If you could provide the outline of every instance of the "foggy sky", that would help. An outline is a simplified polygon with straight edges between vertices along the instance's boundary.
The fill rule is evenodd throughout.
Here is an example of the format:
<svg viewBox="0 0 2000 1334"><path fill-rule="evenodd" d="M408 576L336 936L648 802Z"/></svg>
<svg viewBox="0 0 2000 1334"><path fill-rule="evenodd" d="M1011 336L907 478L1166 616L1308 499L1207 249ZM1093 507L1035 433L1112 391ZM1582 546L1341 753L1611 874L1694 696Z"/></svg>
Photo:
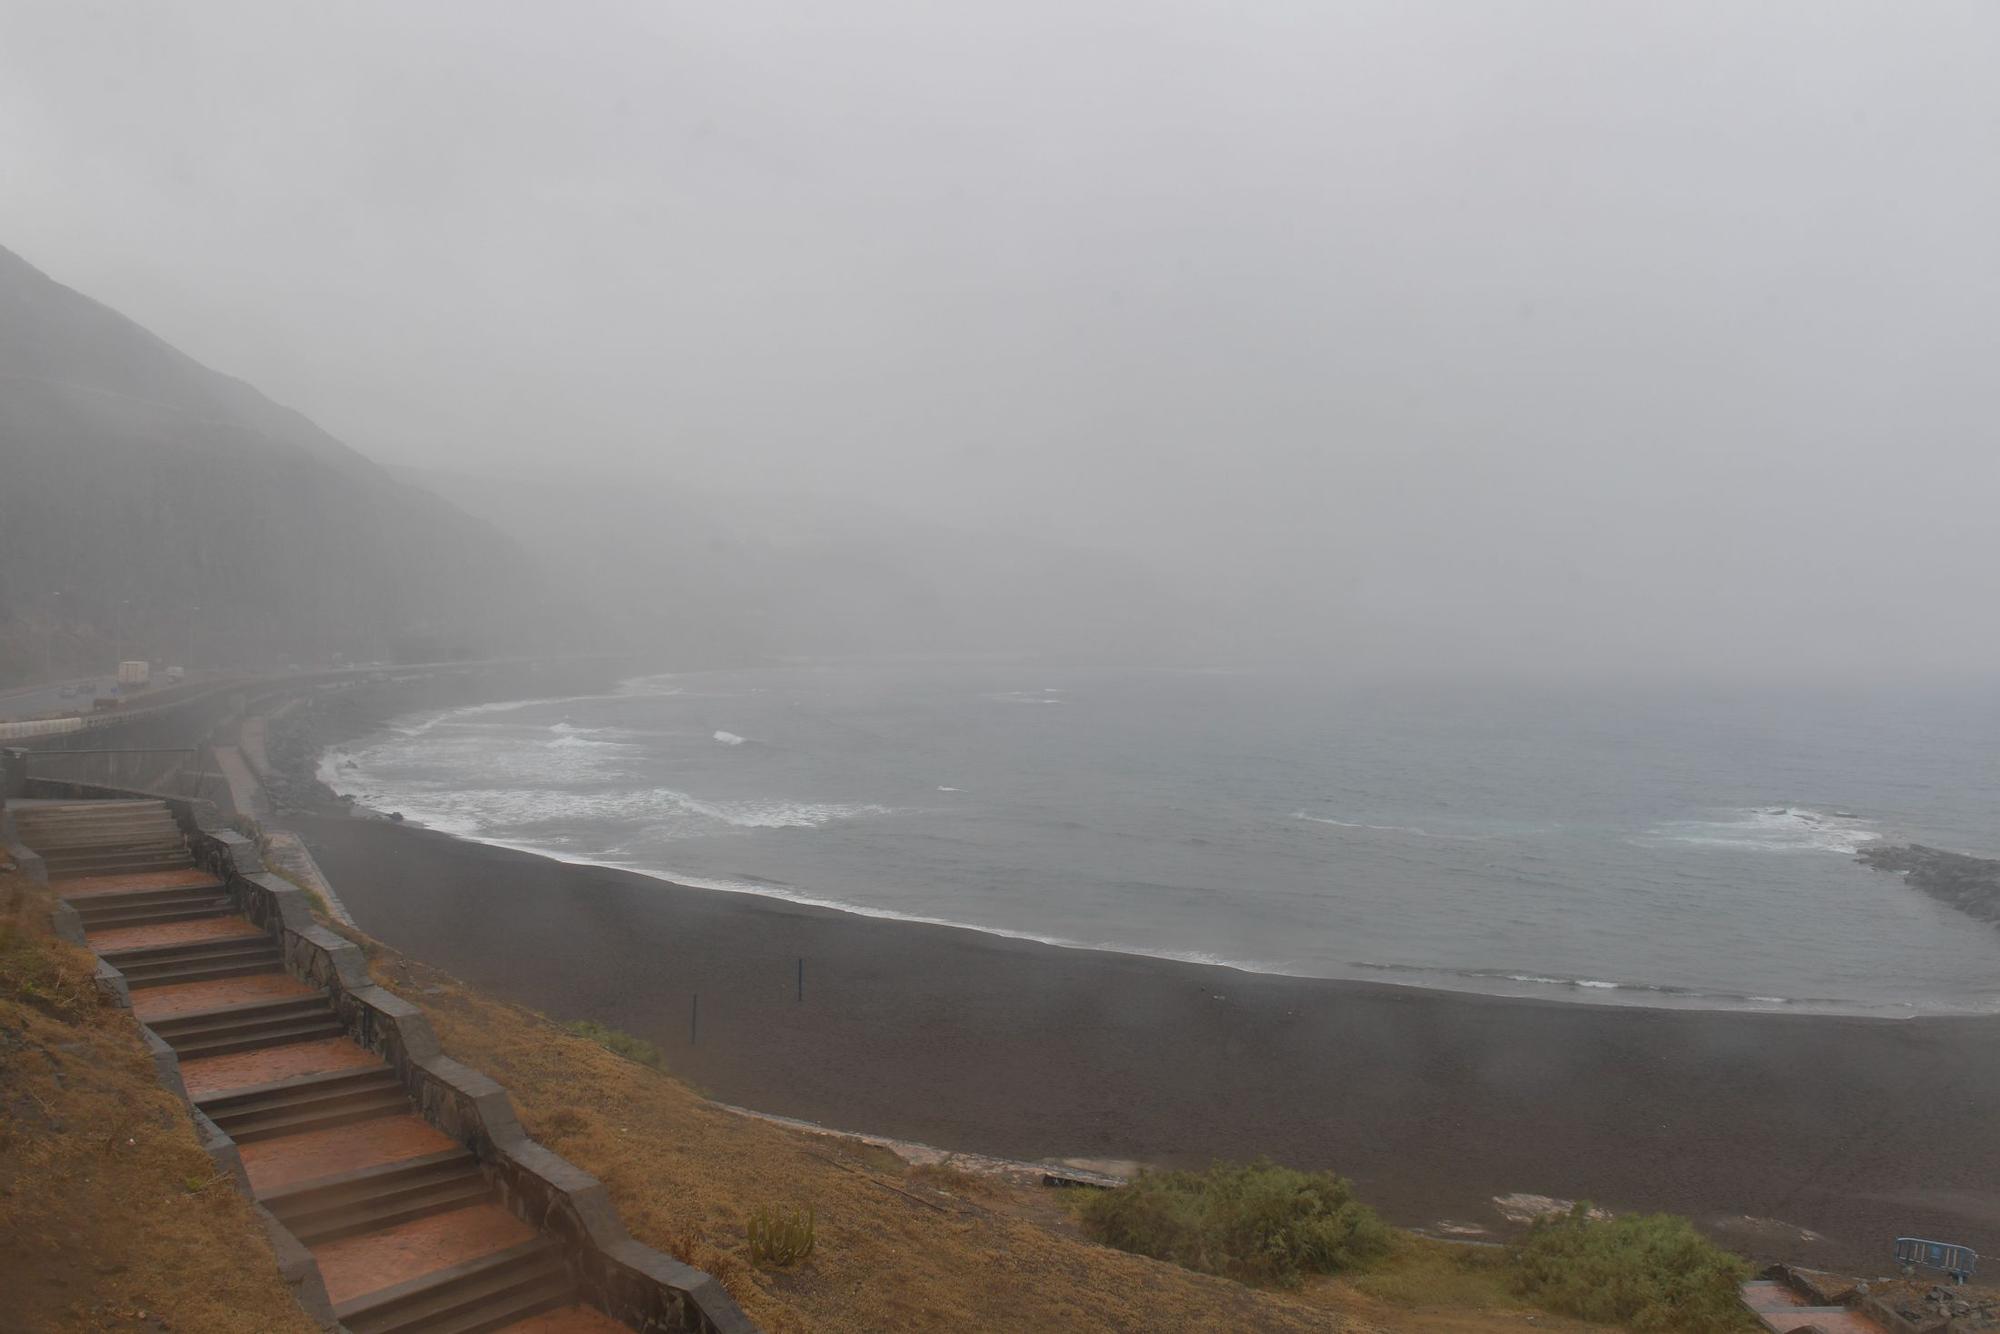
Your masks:
<svg viewBox="0 0 2000 1334"><path fill-rule="evenodd" d="M1194 3L500 4L0 3L0 243L391 464L634 473L719 492L853 497L949 525L1128 552L1158 567L1196 617L1224 609L1274 646L1368 662L1665 675L1994 675L1999 623L2000 175L2000 9L1990 4Z"/></svg>

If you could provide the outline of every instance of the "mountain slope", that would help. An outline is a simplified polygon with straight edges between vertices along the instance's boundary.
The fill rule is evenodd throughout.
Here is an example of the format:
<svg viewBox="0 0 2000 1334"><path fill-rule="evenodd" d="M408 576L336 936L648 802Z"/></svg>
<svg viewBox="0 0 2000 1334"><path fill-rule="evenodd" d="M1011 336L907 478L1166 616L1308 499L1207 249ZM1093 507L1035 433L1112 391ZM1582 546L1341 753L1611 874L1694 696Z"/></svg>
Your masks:
<svg viewBox="0 0 2000 1334"><path fill-rule="evenodd" d="M562 576L580 610L628 649L676 645L689 661L736 662L761 654L856 656L1030 652L1151 659L1166 651L1179 610L1157 574L1104 553L1077 550L1018 535L955 531L883 509L793 495L721 496L635 473L533 477L396 469L393 474L513 533L544 567Z"/></svg>
<svg viewBox="0 0 2000 1334"><path fill-rule="evenodd" d="M202 366L126 318L50 279L12 253L0 248L0 682L52 673L101 671L118 656L245 664L349 658L456 656L522 646L541 624L529 609L549 602L524 553L499 531L414 488L244 383Z"/></svg>

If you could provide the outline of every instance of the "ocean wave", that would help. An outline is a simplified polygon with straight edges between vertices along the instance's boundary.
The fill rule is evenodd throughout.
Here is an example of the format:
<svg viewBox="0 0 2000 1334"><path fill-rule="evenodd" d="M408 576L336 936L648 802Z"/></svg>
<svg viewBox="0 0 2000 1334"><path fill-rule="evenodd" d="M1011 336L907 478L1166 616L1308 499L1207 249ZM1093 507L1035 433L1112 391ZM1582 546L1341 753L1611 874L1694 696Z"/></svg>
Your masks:
<svg viewBox="0 0 2000 1334"><path fill-rule="evenodd" d="M1848 812L1822 812L1804 808L1774 807L1743 809L1726 813L1719 819L1662 822L1628 841L1643 847L1678 846L1775 853L1823 852L1853 855L1866 844L1884 837L1862 817Z"/></svg>
<svg viewBox="0 0 2000 1334"><path fill-rule="evenodd" d="M712 832L717 825L740 829L818 829L839 821L892 814L891 808L875 804L762 799L715 801L669 787L580 791L541 786L513 788L471 787L440 781L396 782L365 770L352 758L329 752L319 768L329 786L374 808L397 811L428 826L463 834L512 828L644 821L647 833L673 838Z"/></svg>
<svg viewBox="0 0 2000 1334"><path fill-rule="evenodd" d="M389 730L406 737L421 736L446 723L459 723L471 718L517 711L533 707L618 699L624 694L587 693L550 697L539 697L494 701L458 706L415 716L416 721L394 721L387 726ZM553 726L550 730L595 730L575 728L566 721ZM678 690L642 692L654 694L677 694Z"/></svg>
<svg viewBox="0 0 2000 1334"><path fill-rule="evenodd" d="M357 761L351 752L343 749L330 747L323 751L315 766L315 779L336 792L342 791L341 784L347 781L347 772L357 768Z"/></svg>
<svg viewBox="0 0 2000 1334"><path fill-rule="evenodd" d="M628 745L619 742L604 740L573 731L540 744L545 749L572 750L610 750L619 751L632 749Z"/></svg>
<svg viewBox="0 0 2000 1334"><path fill-rule="evenodd" d="M995 702L1044 705L1060 705L1068 702L1064 699L1056 697L1053 691L1047 690L1038 692L1022 690L989 693L986 698Z"/></svg>
<svg viewBox="0 0 2000 1334"><path fill-rule="evenodd" d="M1272 976L1309 976L1281 964L1236 958L1205 951L1154 949L1012 929L951 918L903 911L810 893L792 886L744 875L728 876L682 872L655 866L577 855L521 843L476 836L475 841L549 857L571 864L599 865L690 888L771 898L803 906L822 908L874 919L963 930L991 936L1064 948L1129 955Z"/></svg>
<svg viewBox="0 0 2000 1334"><path fill-rule="evenodd" d="M718 730L713 733L713 740L728 746L739 746L745 744L746 737L723 730Z"/></svg>
<svg viewBox="0 0 2000 1334"><path fill-rule="evenodd" d="M1525 987L1626 994L1636 1000L1655 998L1701 1007L1740 1008L1751 1006L1781 1006L1864 1011L1912 1012L1919 1007L1898 1003L1875 1007L1828 997L1791 997L1713 990L1686 986L1574 976L1563 976L1508 969L1456 969L1392 963L1355 962L1350 966L1371 973L1397 973L1435 979L1458 979L1487 986L1510 983Z"/></svg>
<svg viewBox="0 0 2000 1334"><path fill-rule="evenodd" d="M673 683L679 678L680 673L659 673L625 678L615 685L615 694L604 698L620 698L636 696L669 696L683 693L683 688Z"/></svg>
<svg viewBox="0 0 2000 1334"><path fill-rule="evenodd" d="M1292 818L1328 826L1349 829L1404 833L1424 837L1436 837L1428 831L1416 827L1340 820L1327 817L1315 816L1301 810L1292 813Z"/></svg>
<svg viewBox="0 0 2000 1334"><path fill-rule="evenodd" d="M891 808L873 804L771 801L710 801L673 788L596 792L467 789L442 786L435 790L373 782L345 751L330 749L321 757L320 774L373 809L402 811L406 817L440 832L573 864L604 866L699 889L755 895L874 918L953 928L1058 947L1109 952L1270 975L1377 981L1424 989L1504 996L1557 998L1644 1007L1861 1014L1895 1019L1928 1013L1989 1013L2000 1011L2000 1000L1972 1009L1923 1002L1882 1003L1729 991L1512 968L1460 969L1355 961L1335 970L1154 944L1017 929L941 914L906 911L825 894L739 872L718 875L672 870L675 841L728 830L820 829L842 820L892 814ZM623 825L598 850L579 846L574 830Z"/></svg>

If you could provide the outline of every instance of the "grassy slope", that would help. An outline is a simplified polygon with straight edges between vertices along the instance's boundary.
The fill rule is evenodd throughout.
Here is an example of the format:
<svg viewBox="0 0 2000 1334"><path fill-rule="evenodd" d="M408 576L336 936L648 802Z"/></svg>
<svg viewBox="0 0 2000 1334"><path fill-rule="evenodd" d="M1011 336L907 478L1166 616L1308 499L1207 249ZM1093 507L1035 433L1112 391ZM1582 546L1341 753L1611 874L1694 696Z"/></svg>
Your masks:
<svg viewBox="0 0 2000 1334"><path fill-rule="evenodd" d="M1351 1280L1317 1281L1296 1292L1263 1291L1095 1245L1078 1237L1054 1191L907 1167L891 1154L855 1141L805 1134L722 1111L670 1077L371 942L377 979L424 1007L451 1054L506 1085L529 1132L604 1182L633 1235L716 1273L752 1316L771 1331L954 1330L989 1328L1069 1330L1425 1330L1459 1334L1596 1328L1527 1309L1508 1295L1496 1254L1401 1236L1396 1251L1377 1271ZM766 1204L812 1205L818 1217L818 1251L790 1272L759 1270L749 1261L744 1222L751 1210Z"/></svg>
<svg viewBox="0 0 2000 1334"><path fill-rule="evenodd" d="M90 958L49 935L47 891L0 868L0 1295L0 1328L44 1330L312 1331L278 1274L274 1257L246 1202L200 1150L184 1107L158 1085L130 1015L98 1004L90 979Z"/></svg>
<svg viewBox="0 0 2000 1334"><path fill-rule="evenodd" d="M1493 1254L1403 1237L1384 1266L1351 1280L1317 1281L1294 1293L1266 1292L1097 1246L1078 1237L1059 1192L934 1169L911 1169L886 1152L855 1141L808 1135L718 1110L678 1081L370 942L379 979L425 1007L452 1054L507 1084L530 1132L604 1180L633 1235L717 1273L771 1334L810 1330L1410 1330L1454 1334L1593 1329L1528 1310L1508 1296ZM157 1085L129 1015L96 1004L86 956L49 936L47 892L0 868L0 1292L7 1295L1 1326L53 1330L303 1331L312 1328L292 1301L248 1206L199 1149L183 1108ZM812 1204L819 1215L817 1253L790 1271L763 1271L750 1264L743 1220L762 1204Z"/></svg>

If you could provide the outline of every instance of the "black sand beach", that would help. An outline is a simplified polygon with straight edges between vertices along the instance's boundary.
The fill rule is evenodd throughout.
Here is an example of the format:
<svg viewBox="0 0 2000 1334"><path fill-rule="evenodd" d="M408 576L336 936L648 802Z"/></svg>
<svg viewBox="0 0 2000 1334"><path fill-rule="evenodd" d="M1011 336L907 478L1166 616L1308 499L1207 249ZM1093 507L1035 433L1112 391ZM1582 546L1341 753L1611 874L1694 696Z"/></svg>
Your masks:
<svg viewBox="0 0 2000 1334"><path fill-rule="evenodd" d="M1884 1269L1893 1237L1914 1232L1991 1248L2000 1232L2000 1022L1973 1019L1885 1020L1602 1007L1259 975L1140 957L1074 950L677 886L622 871L564 864L383 821L328 815L293 819L364 930L500 995L565 1019L590 1017L658 1043L676 1073L719 1100L829 1125L1015 1158L1092 1157L1181 1166L1257 1155L1346 1173L1395 1223L1500 1225L1492 1197L1521 1191L1688 1214L1755 1254ZM691 998L699 993L699 1034L690 1041Z"/></svg>

